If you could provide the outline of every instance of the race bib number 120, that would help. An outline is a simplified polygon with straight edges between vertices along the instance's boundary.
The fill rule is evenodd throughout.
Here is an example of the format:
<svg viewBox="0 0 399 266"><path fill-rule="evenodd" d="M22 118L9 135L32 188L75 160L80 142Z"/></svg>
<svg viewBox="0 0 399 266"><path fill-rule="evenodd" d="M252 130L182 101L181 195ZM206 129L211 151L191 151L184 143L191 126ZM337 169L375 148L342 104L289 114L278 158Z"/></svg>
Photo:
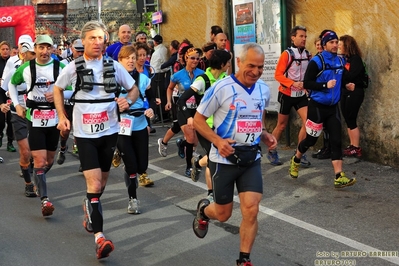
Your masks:
<svg viewBox="0 0 399 266"><path fill-rule="evenodd" d="M82 128L85 133L90 134L95 134L103 132L109 129L110 128L109 119L107 112L108 111L104 111L99 113L95 113L83 114L82 118L83 118Z"/></svg>

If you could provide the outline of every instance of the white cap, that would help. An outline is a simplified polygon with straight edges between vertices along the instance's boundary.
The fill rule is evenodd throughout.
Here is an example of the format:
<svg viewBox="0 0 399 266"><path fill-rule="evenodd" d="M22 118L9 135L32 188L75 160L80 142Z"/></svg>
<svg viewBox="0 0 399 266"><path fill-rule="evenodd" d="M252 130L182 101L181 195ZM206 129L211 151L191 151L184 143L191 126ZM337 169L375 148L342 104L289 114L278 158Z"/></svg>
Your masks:
<svg viewBox="0 0 399 266"><path fill-rule="evenodd" d="M24 42L22 45L21 49L21 53L24 53L28 51L33 52L34 52L34 43L32 42Z"/></svg>
<svg viewBox="0 0 399 266"><path fill-rule="evenodd" d="M27 42L33 42L32 38L31 37L31 36L24 34L26 35L21 35L18 40L18 44L21 44Z"/></svg>

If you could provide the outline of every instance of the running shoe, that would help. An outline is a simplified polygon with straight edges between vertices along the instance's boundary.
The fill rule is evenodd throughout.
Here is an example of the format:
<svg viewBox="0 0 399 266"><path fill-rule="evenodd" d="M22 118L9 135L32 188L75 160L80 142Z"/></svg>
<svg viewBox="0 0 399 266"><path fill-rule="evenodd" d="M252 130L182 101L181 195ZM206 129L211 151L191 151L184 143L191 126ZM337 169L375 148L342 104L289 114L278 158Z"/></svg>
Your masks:
<svg viewBox="0 0 399 266"><path fill-rule="evenodd" d="M76 144L74 144L73 147L72 153L74 154L78 154L78 148Z"/></svg>
<svg viewBox="0 0 399 266"><path fill-rule="evenodd" d="M301 162L300 163L301 167L305 168L309 168L311 165L311 164L307 159L307 158L306 154L303 154L301 158Z"/></svg>
<svg viewBox="0 0 399 266"><path fill-rule="evenodd" d="M280 160L278 155L277 150L271 150L267 153L267 157L271 164L271 165L278 166L276 165L280 165L282 164Z"/></svg>
<svg viewBox="0 0 399 266"><path fill-rule="evenodd" d="M129 200L127 212L130 214L140 214L141 212L139 210L139 201L137 199L131 198Z"/></svg>
<svg viewBox="0 0 399 266"><path fill-rule="evenodd" d="M354 185L356 182L356 178L349 179L345 174L344 172L341 172L339 177L337 178L335 178L334 184L335 188L341 188Z"/></svg>
<svg viewBox="0 0 399 266"><path fill-rule="evenodd" d="M240 263L239 260L236 260L236 265L239 266L253 266L253 265L249 259L243 259L242 263L241 261Z"/></svg>
<svg viewBox="0 0 399 266"><path fill-rule="evenodd" d="M168 148L166 144L165 146L162 142L163 140L164 139L160 138L158 140L158 151L160 155L160 156L165 157L167 156L167 148Z"/></svg>
<svg viewBox="0 0 399 266"><path fill-rule="evenodd" d="M214 198L213 193L210 193L207 197L207 198L211 204L212 203L214 202Z"/></svg>
<svg viewBox="0 0 399 266"><path fill-rule="evenodd" d="M63 149L60 148L60 149L57 156L57 164L62 165L64 163L65 159L65 154L68 149L68 146L67 146Z"/></svg>
<svg viewBox="0 0 399 266"><path fill-rule="evenodd" d="M185 176L187 177L191 177L192 173L192 168L187 168L185 172Z"/></svg>
<svg viewBox="0 0 399 266"><path fill-rule="evenodd" d="M208 206L210 203L211 202L207 199L202 199L198 202L197 207L197 211L196 216L193 221L193 230L195 234L198 238L204 238L206 235L208 231L209 219L204 219L202 215L200 210L205 206Z"/></svg>
<svg viewBox="0 0 399 266"><path fill-rule="evenodd" d="M184 157L185 159L185 154L184 147L181 146L181 145L183 141L184 140L180 138L176 140L176 144L178 148L178 153L179 157L183 159Z"/></svg>
<svg viewBox="0 0 399 266"><path fill-rule="evenodd" d="M114 250L114 246L111 240L108 240L103 237L102 237L98 239L96 245L96 251L97 259L101 259L109 256L110 253Z"/></svg>
<svg viewBox="0 0 399 266"><path fill-rule="evenodd" d="M117 148L114 152L113 158L112 161L112 165L116 168L120 166L122 157L121 156L121 155L118 149Z"/></svg>
<svg viewBox="0 0 399 266"><path fill-rule="evenodd" d="M49 200L48 198L43 198L45 199L42 199L41 203L42 215L46 217L47 216L51 216L53 213L54 209L55 209L53 205Z"/></svg>
<svg viewBox="0 0 399 266"><path fill-rule="evenodd" d="M300 163L297 163L294 161L295 155L291 158L290 163L289 173L292 178L298 178L298 174L300 165Z"/></svg>
<svg viewBox="0 0 399 266"><path fill-rule="evenodd" d="M330 148L325 148L317 155L317 159L330 159L331 157L331 152Z"/></svg>
<svg viewBox="0 0 399 266"><path fill-rule="evenodd" d="M192 165L192 169L190 174L191 178L194 182L197 182L199 178L201 172L201 168L196 166L198 165L196 164L200 165L198 163L201 158L202 157L193 157L191 160Z"/></svg>
<svg viewBox="0 0 399 266"><path fill-rule="evenodd" d="M10 141L7 145L7 151L10 152L16 152L16 150L12 143Z"/></svg>
<svg viewBox="0 0 399 266"><path fill-rule="evenodd" d="M35 187L33 183L29 183L31 184L26 184L25 187L25 196L28 197L37 197L36 191Z"/></svg>
<svg viewBox="0 0 399 266"><path fill-rule="evenodd" d="M349 157L355 157L360 158L362 155L362 149L360 147L356 147L352 145L348 146L345 150L344 148L343 154L344 156Z"/></svg>
<svg viewBox="0 0 399 266"><path fill-rule="evenodd" d="M87 198L84 198L83 201L83 205L82 205L84 213L83 224L83 226L87 232L92 233L93 233L93 231L91 219L89 209L90 208L89 205L90 204Z"/></svg>
<svg viewBox="0 0 399 266"><path fill-rule="evenodd" d="M148 179L148 174L146 173L144 173L139 176L139 185L142 186L146 187L153 186L154 184L154 183L149 177Z"/></svg>

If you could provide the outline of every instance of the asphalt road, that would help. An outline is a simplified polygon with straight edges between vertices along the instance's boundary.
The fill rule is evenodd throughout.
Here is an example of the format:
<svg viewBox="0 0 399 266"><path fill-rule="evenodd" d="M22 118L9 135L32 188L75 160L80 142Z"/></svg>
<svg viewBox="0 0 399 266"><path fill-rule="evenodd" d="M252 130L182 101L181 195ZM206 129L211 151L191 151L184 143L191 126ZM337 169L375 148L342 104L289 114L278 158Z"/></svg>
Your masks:
<svg viewBox="0 0 399 266"><path fill-rule="evenodd" d="M150 154L149 177L155 181L155 186L150 188L138 188L142 215L127 215L127 194L123 178L122 167L112 168L108 185L102 197L105 235L115 243L115 250L108 258L100 260L95 259L94 238L83 229L81 204L85 193L85 182L82 174L78 172L79 162L76 156L68 152L66 162L61 166L55 165L47 175L49 196L55 207L54 215L49 218L42 218L39 198L25 198L23 179L19 177L18 153L10 153L0 147L0 156L4 158L4 163L0 164L1 177L0 238L0 265L174 265L179 266L234 265L239 253L239 234L240 214L238 197L235 201L234 213L227 223L212 221L207 236L203 239L196 238L191 228L197 202L207 194L203 176L195 183L184 176L185 161L177 156L175 138L170 142L168 157L160 157L157 151L157 139L163 135L167 128L157 126L157 133L150 137ZM254 265L345 265L399 265L399 253L398 206L399 198L398 185L399 171L388 167L361 161L357 163L343 165L347 175L359 179L353 187L338 190L333 187L334 174L329 160L311 160L312 168L301 169L297 181L288 176L288 162L294 151L280 146L279 153L284 164L280 166L269 165L265 156L261 159L264 176L264 193L259 215L259 231L251 256Z"/></svg>

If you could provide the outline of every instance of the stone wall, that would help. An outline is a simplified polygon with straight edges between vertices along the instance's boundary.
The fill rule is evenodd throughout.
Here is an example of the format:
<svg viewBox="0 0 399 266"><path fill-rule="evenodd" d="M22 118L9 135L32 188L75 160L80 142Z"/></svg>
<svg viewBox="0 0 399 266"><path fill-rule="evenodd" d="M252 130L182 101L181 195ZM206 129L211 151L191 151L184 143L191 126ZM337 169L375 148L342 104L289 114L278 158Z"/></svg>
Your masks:
<svg viewBox="0 0 399 266"><path fill-rule="evenodd" d="M210 39L210 28L214 25L218 25L222 27L224 31L228 32L228 14L226 1L214 0L190 1L181 0L171 1L159 0L160 8L164 13L166 21L160 27L160 32L164 39L165 44L175 39L181 42L185 38L189 39L196 47L200 47Z"/></svg>
<svg viewBox="0 0 399 266"><path fill-rule="evenodd" d="M396 47L398 37L396 33L399 22L397 11L399 7L399 0L384 0L376 1L372 0L338 1L312 0L293 0L288 2L288 12L293 25L303 25L307 27L308 42L307 47L314 53L315 51L313 41L323 29L331 29L336 31L338 35L348 34L354 36L363 52L363 59L367 64L371 82L370 86L366 91L366 96L360 111L358 125L361 131L361 145L366 159L398 167L399 153L399 120L395 117L399 109L398 103L399 99L399 63L398 58L399 52ZM348 143L345 138L344 144Z"/></svg>

